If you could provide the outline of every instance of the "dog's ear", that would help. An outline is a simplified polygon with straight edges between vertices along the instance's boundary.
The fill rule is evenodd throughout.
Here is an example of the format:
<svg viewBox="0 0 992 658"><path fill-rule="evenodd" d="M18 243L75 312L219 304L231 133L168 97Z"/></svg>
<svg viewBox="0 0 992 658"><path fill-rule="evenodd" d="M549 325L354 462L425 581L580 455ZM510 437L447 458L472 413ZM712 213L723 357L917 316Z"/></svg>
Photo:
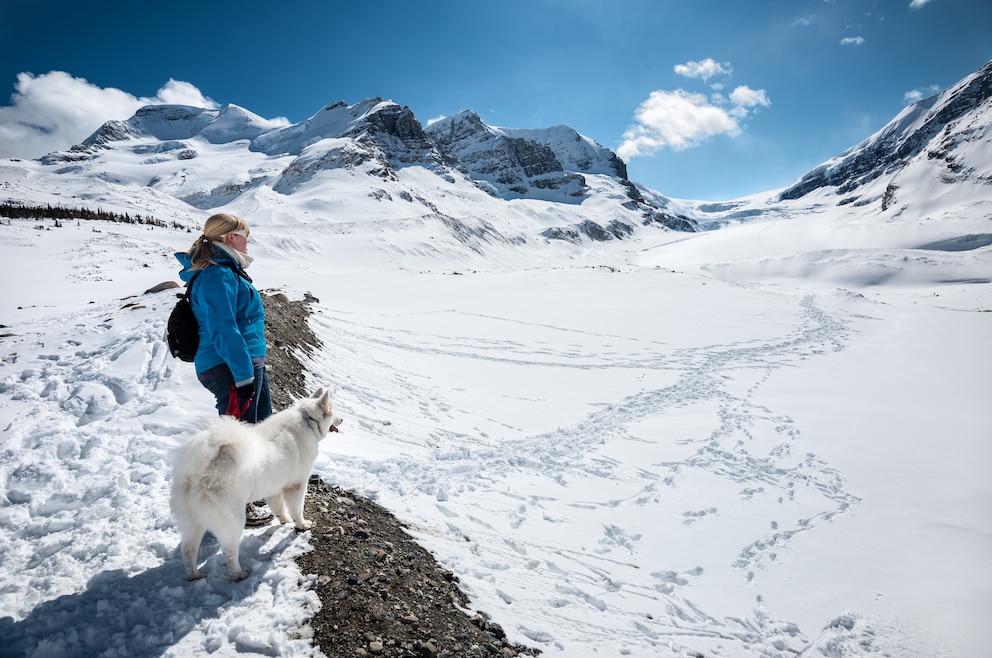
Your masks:
<svg viewBox="0 0 992 658"><path fill-rule="evenodd" d="M322 413L325 417L331 416L333 413L333 404L330 398L330 392L326 391L320 399L318 403L320 409Z"/></svg>
<svg viewBox="0 0 992 658"><path fill-rule="evenodd" d="M317 398L324 394L324 390L321 386L321 388L318 388L318 390L312 394L311 398Z"/></svg>

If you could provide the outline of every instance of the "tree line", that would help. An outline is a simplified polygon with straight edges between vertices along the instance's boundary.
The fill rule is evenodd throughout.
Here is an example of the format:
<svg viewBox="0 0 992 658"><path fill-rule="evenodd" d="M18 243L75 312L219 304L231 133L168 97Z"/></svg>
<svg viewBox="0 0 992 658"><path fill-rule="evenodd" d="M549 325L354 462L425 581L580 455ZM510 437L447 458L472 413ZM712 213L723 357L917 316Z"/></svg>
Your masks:
<svg viewBox="0 0 992 658"><path fill-rule="evenodd" d="M60 206L62 205L31 206L18 203L6 202L0 204L0 217L23 219L53 219L57 223L61 220L98 220L122 223L148 225L162 227L170 227L181 229L186 228L176 221L168 222L151 217L144 217L139 214L131 215L127 213L122 214L98 208L94 210L87 208Z"/></svg>

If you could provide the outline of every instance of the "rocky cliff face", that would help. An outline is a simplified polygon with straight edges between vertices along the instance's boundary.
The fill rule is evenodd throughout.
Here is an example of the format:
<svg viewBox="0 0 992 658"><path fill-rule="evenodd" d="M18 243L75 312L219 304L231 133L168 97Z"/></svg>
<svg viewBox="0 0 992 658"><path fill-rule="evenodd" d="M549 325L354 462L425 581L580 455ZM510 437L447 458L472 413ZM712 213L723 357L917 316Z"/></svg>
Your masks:
<svg viewBox="0 0 992 658"><path fill-rule="evenodd" d="M448 156L450 162L460 165L469 176L498 195L513 197L543 196L538 191L558 191L565 200L581 199L587 191L584 174L602 174L626 181L626 166L614 153L564 125L545 129L507 129L488 126L474 112L464 111L430 125L426 131Z"/></svg>
<svg viewBox="0 0 992 658"><path fill-rule="evenodd" d="M409 108L375 98L351 107L341 102L330 105L306 122L289 127L278 136L263 135L252 142L251 148L272 154L283 151L297 156L281 174L273 189L284 194L292 193L323 169L353 169L365 164L373 175L386 179L393 178L395 170L409 165L420 165L439 175L447 173L448 167L439 151ZM322 140L331 140L321 146Z"/></svg>
<svg viewBox="0 0 992 658"><path fill-rule="evenodd" d="M948 157L948 136L968 121L967 116L987 109L992 100L992 61L980 70L938 95L921 101L909 107L882 129L864 141L805 175L795 184L780 194L779 199L798 199L819 188L835 186L838 195L848 195L858 188L884 175L893 174L903 168L911 159L928 150L936 157ZM975 135L975 139L983 139L982 135Z"/></svg>
<svg viewBox="0 0 992 658"><path fill-rule="evenodd" d="M690 218L673 215L647 201L627 178L626 166L616 154L566 126L557 126L546 129L510 129L487 126L473 111L465 111L432 124L425 130L441 150L447 161L494 196L501 198L532 198L579 204L592 193L586 176L599 175L612 180L618 192L626 196L623 207L640 213L642 225L655 224L679 231L695 231L697 226ZM558 227L545 231L545 237L577 241L583 236L595 240L621 239L631 234L635 226L616 220L604 227L589 221L566 227Z"/></svg>
<svg viewBox="0 0 992 658"><path fill-rule="evenodd" d="M437 122L427 128L427 133L443 151L448 162L462 171L484 189L501 198L549 197L551 192L564 201L582 197L584 190L584 179L576 172L567 172L552 149L534 141L512 136L484 124L474 112L466 111Z"/></svg>

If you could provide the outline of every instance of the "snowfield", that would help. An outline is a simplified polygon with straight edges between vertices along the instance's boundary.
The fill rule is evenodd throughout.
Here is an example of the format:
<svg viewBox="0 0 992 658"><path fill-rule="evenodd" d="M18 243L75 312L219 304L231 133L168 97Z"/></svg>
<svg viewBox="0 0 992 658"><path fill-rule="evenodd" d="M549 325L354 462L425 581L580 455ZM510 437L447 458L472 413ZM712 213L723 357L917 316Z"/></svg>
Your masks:
<svg viewBox="0 0 992 658"><path fill-rule="evenodd" d="M495 266L476 252L451 267L435 260L433 225L404 228L387 247L364 232L315 232L292 243L260 221L251 237L257 283L319 298L312 324L325 347L312 364L312 384L329 383L348 422L323 447L315 470L328 481L373 498L406 521L445 567L457 573L475 608L488 611L513 639L561 656L981 656L990 650L984 623L992 597L990 506L992 355L992 247L924 252L886 243L887 225L827 246L818 236L845 230L849 216L825 211L812 218L821 229L798 233L795 218L747 224L696 235L670 233L558 255L531 245L528 267ZM185 231L90 222L63 224L16 220L0 225L4 346L0 371L0 535L3 656L313 655L305 623L318 601L291 558L308 549L307 534L276 526L246 533L243 552L251 577L231 584L219 552L207 557L208 579L187 584L168 507L168 451L213 411L190 366L171 359L161 338L173 295L141 293L159 281L176 279L169 255L192 240ZM989 231L981 214L915 236L920 244ZM881 268L897 276L868 276Z"/></svg>

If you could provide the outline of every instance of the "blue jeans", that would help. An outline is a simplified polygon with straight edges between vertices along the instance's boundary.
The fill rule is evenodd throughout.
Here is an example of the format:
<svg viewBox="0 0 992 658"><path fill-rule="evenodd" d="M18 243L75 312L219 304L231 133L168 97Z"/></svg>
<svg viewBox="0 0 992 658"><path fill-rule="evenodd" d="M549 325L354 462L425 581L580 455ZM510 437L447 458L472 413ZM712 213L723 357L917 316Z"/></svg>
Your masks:
<svg viewBox="0 0 992 658"><path fill-rule="evenodd" d="M254 387L255 393L247 410L241 420L248 423L257 423L272 415L271 397L268 379L263 357L252 359L254 367ZM210 391L216 398L216 405L219 415L224 415L227 409L230 392L234 382L233 376L227 366L223 364L197 374L198 379L202 385Z"/></svg>

